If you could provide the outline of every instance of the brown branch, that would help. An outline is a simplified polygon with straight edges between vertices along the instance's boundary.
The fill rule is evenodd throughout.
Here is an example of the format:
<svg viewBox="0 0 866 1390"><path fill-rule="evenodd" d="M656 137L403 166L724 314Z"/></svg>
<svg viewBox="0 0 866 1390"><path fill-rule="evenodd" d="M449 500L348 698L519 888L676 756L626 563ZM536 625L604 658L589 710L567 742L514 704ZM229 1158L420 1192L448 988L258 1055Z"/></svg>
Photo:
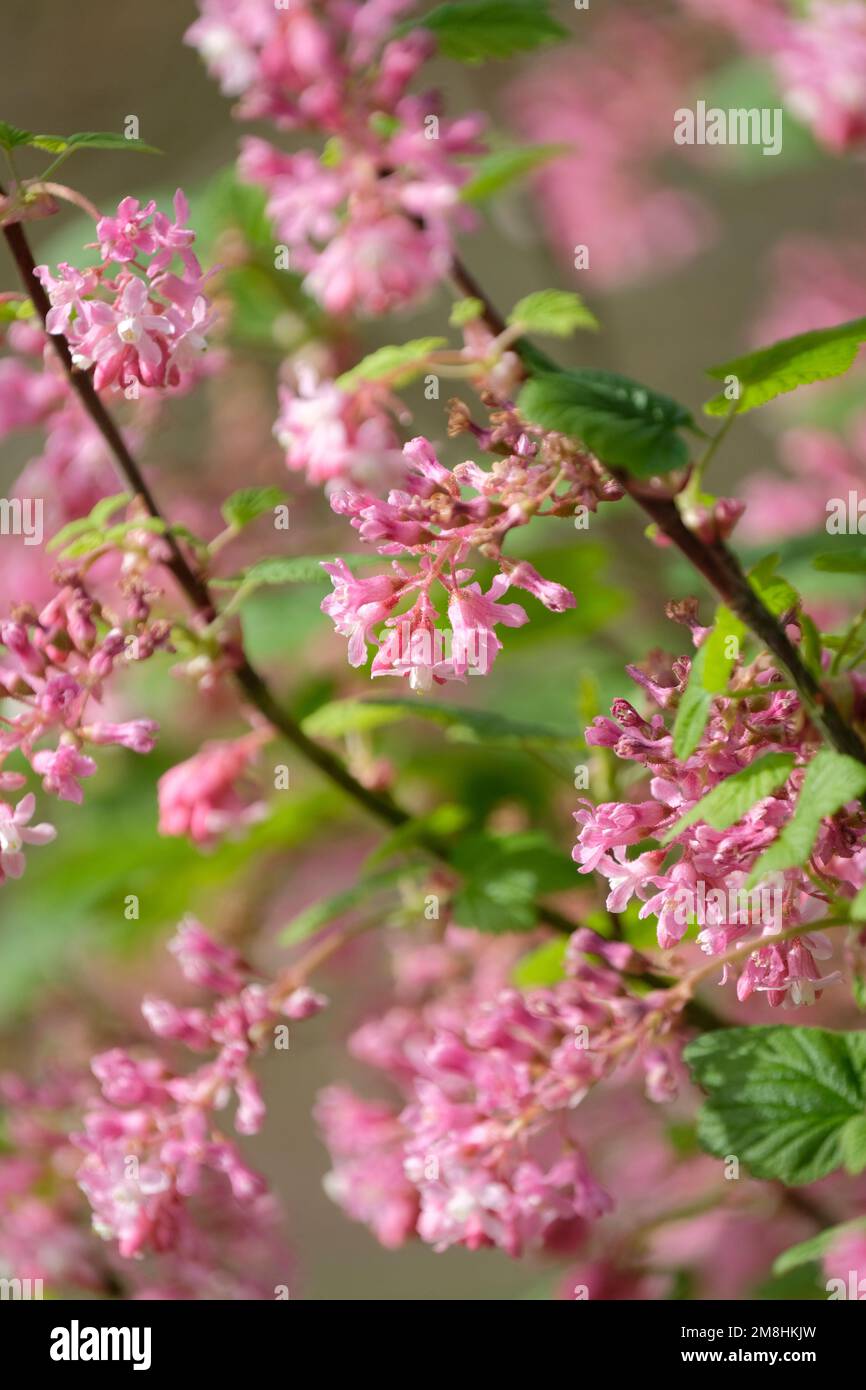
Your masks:
<svg viewBox="0 0 866 1390"><path fill-rule="evenodd" d="M782 626L763 604L748 580L736 556L720 539L707 544L686 526L672 496L651 493L625 471L605 466L610 474L717 593L785 667L804 703L829 744L839 752L866 764L866 747L856 731L846 721L830 695L808 669ZM483 316L491 332L498 336L506 326L503 318L467 269L456 258L451 267L451 279L457 293L478 299L483 304Z"/></svg>

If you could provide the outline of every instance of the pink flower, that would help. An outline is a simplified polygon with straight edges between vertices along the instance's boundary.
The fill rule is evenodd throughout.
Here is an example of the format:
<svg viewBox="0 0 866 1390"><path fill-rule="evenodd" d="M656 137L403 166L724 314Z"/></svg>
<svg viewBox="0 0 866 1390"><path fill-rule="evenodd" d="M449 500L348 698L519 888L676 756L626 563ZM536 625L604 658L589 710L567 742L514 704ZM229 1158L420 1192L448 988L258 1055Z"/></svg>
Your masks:
<svg viewBox="0 0 866 1390"><path fill-rule="evenodd" d="M134 261L139 254L152 255L156 248L153 232L148 224L157 205L151 199L143 208L137 198L126 197L121 200L115 216L100 218L96 227L101 259L122 262Z"/></svg>
<svg viewBox="0 0 866 1390"><path fill-rule="evenodd" d="M252 760L262 744L262 736L257 732L236 740L206 743L198 754L164 773L158 783L159 811L159 832L165 835L187 835L198 845L211 845L228 832L237 832L261 819L266 813L265 805L257 796L253 799L237 784L248 775Z"/></svg>
<svg viewBox="0 0 866 1390"><path fill-rule="evenodd" d="M61 799L80 804L84 798L78 779L92 776L96 771L96 764L93 759L80 753L73 744L61 743L56 750L41 750L34 755L32 762L33 769L42 775L44 789L55 794Z"/></svg>
<svg viewBox="0 0 866 1390"><path fill-rule="evenodd" d="M49 843L57 836L55 827L47 823L29 826L36 804L34 795L30 793L21 800L14 809L7 803L0 802L0 881L7 877L16 879L21 877L25 869L25 859L23 848L24 844L41 845Z"/></svg>
<svg viewBox="0 0 866 1390"><path fill-rule="evenodd" d="M493 629L500 623L508 627L520 627L529 619L519 604L498 604L498 600L509 586L509 578L504 575L496 575L486 596L478 584L474 583L452 591L448 606L448 612L453 634L452 661L455 675L460 676L468 669L477 670L479 674L488 674L496 653L502 646Z"/></svg>

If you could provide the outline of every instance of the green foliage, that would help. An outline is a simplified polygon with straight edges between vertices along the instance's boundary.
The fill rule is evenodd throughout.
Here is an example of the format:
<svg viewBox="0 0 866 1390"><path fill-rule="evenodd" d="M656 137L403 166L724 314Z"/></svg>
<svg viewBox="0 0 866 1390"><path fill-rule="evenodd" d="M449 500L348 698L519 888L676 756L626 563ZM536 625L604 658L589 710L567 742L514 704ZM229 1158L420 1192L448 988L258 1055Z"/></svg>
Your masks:
<svg viewBox="0 0 866 1390"><path fill-rule="evenodd" d="M598 321L576 293L551 289L536 292L525 297L517 303L508 318L508 324L521 326L526 332L558 337L569 337L577 328L598 329Z"/></svg>
<svg viewBox="0 0 866 1390"><path fill-rule="evenodd" d="M69 155L80 149L90 149L111 150L124 149L150 153L163 153L155 147L139 139L129 138L119 132L78 132L65 137L31 132L0 121L0 147L10 151L21 146L35 148L57 155Z"/></svg>
<svg viewBox="0 0 866 1390"><path fill-rule="evenodd" d="M819 571L835 573L852 574L860 576L866 574L866 549L840 553L836 552L822 553L814 557L813 562L814 568Z"/></svg>
<svg viewBox="0 0 866 1390"><path fill-rule="evenodd" d="M774 1274L783 1275L796 1268L820 1260L839 1239L866 1230L866 1218L859 1218L827 1228L819 1234L788 1249L778 1256L773 1266Z"/></svg>
<svg viewBox="0 0 866 1390"><path fill-rule="evenodd" d="M543 834L536 831L509 835L480 834L462 837L452 857L452 865L464 878L453 900L454 919L461 925L496 934L531 930L538 923L537 896L574 887L574 866L569 857L554 847Z"/></svg>
<svg viewBox="0 0 866 1390"><path fill-rule="evenodd" d="M438 703L421 698L400 697L388 699L372 698L339 700L320 707L303 722L304 731L312 737L338 738L353 732L367 731L413 717L419 718L445 727L450 738L460 742L487 742L517 746L528 744L556 745L579 741L575 735L532 722L516 720L493 711Z"/></svg>
<svg viewBox="0 0 866 1390"><path fill-rule="evenodd" d="M764 605L773 616L778 617L799 608L801 600L797 590L783 577L776 572L780 559L779 554L771 554L764 557L748 574L749 583Z"/></svg>
<svg viewBox="0 0 866 1390"><path fill-rule="evenodd" d="M287 502L287 495L282 488L274 486L243 488L230 495L223 504L221 509L222 515L227 524L236 530L241 530L262 515Z"/></svg>
<svg viewBox="0 0 866 1390"><path fill-rule="evenodd" d="M440 337L426 337L413 340L401 345L391 345L385 346L364 357L356 366L337 379L337 384L347 391L355 390L363 381L387 380L390 386L399 387L407 384L424 370L430 353L447 345L447 339Z"/></svg>
<svg viewBox="0 0 866 1390"><path fill-rule="evenodd" d="M688 683L678 706L674 727L674 750L678 759L685 760L695 751L703 735L712 708L712 697L725 691L736 657L729 652L737 648L745 633L744 624L723 605L719 605L713 628L693 657Z"/></svg>
<svg viewBox="0 0 866 1390"><path fill-rule="evenodd" d="M864 1161L863 1118L866 1107L866 1032L843 1033L814 1028L776 1026L725 1029L704 1034L689 1044L684 1053L694 1079L710 1096L699 1114L698 1133L702 1146L718 1157L737 1156L756 1177L777 1180L791 1186L805 1185L854 1160L852 1171L859 1171Z"/></svg>
<svg viewBox="0 0 866 1390"><path fill-rule="evenodd" d="M322 563L334 561L334 555L317 556L274 556L262 558L237 575L211 580L212 587L243 590L243 598L249 597L258 588L290 584L317 584L324 585L329 582L327 573L322 569ZM364 564L375 563L379 557L371 554L357 554L341 556L347 566L353 571Z"/></svg>
<svg viewBox="0 0 866 1390"><path fill-rule="evenodd" d="M849 802L857 798L866 788L866 767L855 759L828 749L821 749L808 765L794 813L775 840L763 854L751 872L748 884L753 885L765 876L805 864L817 837L822 819L834 814Z"/></svg>
<svg viewBox="0 0 866 1390"><path fill-rule="evenodd" d="M736 408L737 414L753 409L797 388L844 374L853 364L860 344L866 341L866 317L801 334L708 369L706 374L718 380L736 376L740 385L740 395ZM708 415L726 415L731 408L731 401L721 393L703 407Z"/></svg>
<svg viewBox="0 0 866 1390"><path fill-rule="evenodd" d="M354 884L345 889L314 902L294 918L280 933L280 942L285 945L297 945L324 927L356 909L363 909L364 913L381 912L384 898L393 897L400 879L405 876L406 870L403 865L388 868L378 873L360 877Z"/></svg>
<svg viewBox="0 0 866 1390"><path fill-rule="evenodd" d="M435 35L441 53L447 58L475 65L490 59L503 59L556 41L567 36L567 31L550 15L548 0L459 0L459 3L443 3L418 19L399 26L398 33L414 27L424 27Z"/></svg>
<svg viewBox="0 0 866 1390"><path fill-rule="evenodd" d="M703 822L718 830L725 829L739 821L755 804L769 796L786 781L795 764L794 754L769 753L764 755L739 772L731 775L716 786L683 816L665 835L663 843L667 844L692 824Z"/></svg>
<svg viewBox="0 0 866 1390"><path fill-rule="evenodd" d="M548 987L560 982L565 978L564 964L568 946L568 938L564 935L552 939L521 957L514 968L512 975L513 982L519 989L528 989Z"/></svg>
<svg viewBox="0 0 866 1390"><path fill-rule="evenodd" d="M584 369L559 372L543 372L528 381L520 393L517 406L529 421L580 440L608 466L621 468L639 477L652 477L687 465L688 447L677 431L692 424L691 414L676 402L618 374L599 370Z"/></svg>
<svg viewBox="0 0 866 1390"><path fill-rule="evenodd" d="M468 297L455 302L451 310L449 321L450 326L461 328L483 316L484 306L480 299Z"/></svg>
<svg viewBox="0 0 866 1390"><path fill-rule="evenodd" d="M481 158L473 167L472 177L461 187L460 196L463 201L475 204L483 202L499 193L510 185L554 158L566 152L569 147L555 144L542 144L533 146L496 150Z"/></svg>

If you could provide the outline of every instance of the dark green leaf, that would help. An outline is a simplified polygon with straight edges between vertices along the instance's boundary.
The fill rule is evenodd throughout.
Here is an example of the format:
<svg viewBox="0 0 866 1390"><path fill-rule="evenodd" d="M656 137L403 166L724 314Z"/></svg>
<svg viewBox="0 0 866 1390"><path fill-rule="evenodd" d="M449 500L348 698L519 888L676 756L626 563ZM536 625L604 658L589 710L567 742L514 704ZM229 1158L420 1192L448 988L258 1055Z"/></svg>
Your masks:
<svg viewBox="0 0 866 1390"><path fill-rule="evenodd" d="M567 37L567 31L550 16L547 0L459 0L459 3L441 4L419 19L400 26L403 31L411 27L423 26L435 35L441 52L448 58L475 65L491 58L503 59Z"/></svg>
<svg viewBox="0 0 866 1390"><path fill-rule="evenodd" d="M530 379L519 394L518 407L529 421L583 442L602 462L645 478L686 466L689 448L676 430L692 423L689 412L671 399L615 373L586 369L573 371L543 373Z"/></svg>
<svg viewBox="0 0 866 1390"><path fill-rule="evenodd" d="M866 1032L843 1033L814 1028L780 1026L735 1028L706 1033L689 1044L684 1053L696 1082L710 1095L699 1116L698 1133L703 1147L719 1158L738 1157L756 1177L778 1180L791 1187L808 1184L841 1166L843 1159L842 1133L848 1123L866 1112Z"/></svg>

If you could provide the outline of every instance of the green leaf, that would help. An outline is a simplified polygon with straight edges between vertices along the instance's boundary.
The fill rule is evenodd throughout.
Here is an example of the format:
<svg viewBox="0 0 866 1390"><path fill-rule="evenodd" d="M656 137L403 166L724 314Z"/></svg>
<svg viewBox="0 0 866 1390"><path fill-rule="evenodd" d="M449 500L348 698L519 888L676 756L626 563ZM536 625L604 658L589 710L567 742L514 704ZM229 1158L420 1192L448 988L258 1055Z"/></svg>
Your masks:
<svg viewBox="0 0 866 1390"><path fill-rule="evenodd" d="M352 910L362 907L371 909L381 903L382 894L394 890L399 879L407 873L402 864L359 879L348 888L314 902L294 918L280 933L279 942L285 945L295 945L306 939L320 929Z"/></svg>
<svg viewBox="0 0 866 1390"><path fill-rule="evenodd" d="M804 864L808 859L820 829L821 821L837 812L849 802L855 800L866 788L866 766L852 758L828 749L822 749L814 757L807 768L794 813L777 838L764 853L752 870L749 879L750 887L765 876Z"/></svg>
<svg viewBox="0 0 866 1390"><path fill-rule="evenodd" d="M331 702L320 707L303 721L303 730L312 737L339 738L351 732L367 731L415 716L448 728L449 737L460 742L491 742L518 746L525 743L549 744L576 743L580 741L576 735L527 721L518 720L494 711L442 704L420 698L400 697L388 699L348 699Z"/></svg>
<svg viewBox="0 0 866 1390"><path fill-rule="evenodd" d="M789 1186L807 1185L841 1166L843 1159L842 1132L850 1121L866 1112L866 1032L843 1033L814 1028L776 1026L725 1029L704 1034L688 1045L684 1054L696 1082L710 1095L699 1114L698 1133L702 1146L717 1157L736 1156L759 1178L779 1180Z"/></svg>
<svg viewBox="0 0 866 1390"><path fill-rule="evenodd" d="M741 620L724 605L718 605L713 628L702 644L704 658L701 664L701 679L705 690L712 694L721 694L726 691L731 672L738 656L729 654L730 646L734 647L735 654L739 652L739 645L747 631Z"/></svg>
<svg viewBox="0 0 866 1390"><path fill-rule="evenodd" d="M849 1120L843 1128L841 1136L841 1150L843 1163L847 1172L853 1176L860 1174L866 1167L866 1115L859 1115Z"/></svg>
<svg viewBox="0 0 866 1390"><path fill-rule="evenodd" d="M779 554L772 554L763 558L748 574L749 583L770 613L777 617L797 608L800 603L800 596L795 588L785 579L775 572L780 560Z"/></svg>
<svg viewBox="0 0 866 1390"><path fill-rule="evenodd" d="M46 550L52 552L66 546L73 540L90 532L101 533L111 516L122 507L128 505L132 500L132 493L122 493L100 499L86 517L76 519L66 524L47 542Z"/></svg>
<svg viewBox="0 0 866 1390"><path fill-rule="evenodd" d="M480 159L473 169L472 177L460 188L460 200L472 203L481 203L547 162L569 151L570 147L565 145L545 144L511 149L496 150Z"/></svg>
<svg viewBox="0 0 866 1390"><path fill-rule="evenodd" d="M859 318L830 327L797 335L706 370L708 375L721 381L734 376L739 381L741 394L737 406L737 413L748 411L797 388L844 374L853 364L860 346L866 339L866 318ZM721 393L703 407L707 414L716 416L728 414L732 403Z"/></svg>
<svg viewBox="0 0 866 1390"><path fill-rule="evenodd" d="M813 566L816 570L834 573L840 573L861 575L866 574L866 550L860 551L837 553L822 553L814 557Z"/></svg>
<svg viewBox="0 0 866 1390"><path fill-rule="evenodd" d="M424 27L435 35L441 52L445 57L470 64L477 64L491 58L502 59L549 44L567 36L567 31L549 15L547 0L459 0L459 3L441 4L419 19L401 26L397 33L413 27Z"/></svg>
<svg viewBox="0 0 866 1390"><path fill-rule="evenodd" d="M573 865L568 856L554 848L542 833L530 832L521 834L497 836L486 834L463 837L452 858L453 867L464 876L464 882L455 895L453 903L454 918L460 925L495 934L531 930L538 922L536 899L540 894L561 890L573 886Z"/></svg>
<svg viewBox="0 0 866 1390"><path fill-rule="evenodd" d="M529 421L580 440L608 466L619 467L640 477L650 477L683 467L688 463L688 447L676 430L692 423L689 412L673 400L615 373L585 369L536 375L525 384L518 398L518 408Z"/></svg>
<svg viewBox="0 0 866 1390"><path fill-rule="evenodd" d="M598 321L576 293L551 289L536 292L520 300L507 318L510 325L521 325L526 332L558 337L569 337L577 328L598 329Z"/></svg>
<svg viewBox="0 0 866 1390"><path fill-rule="evenodd" d="M6 323L20 321L25 321L33 317L35 309L31 299L20 299L18 300L7 300L0 302L0 323Z"/></svg>
<svg viewBox="0 0 866 1390"><path fill-rule="evenodd" d="M688 683L678 705L674 726L674 749L677 759L684 761L690 757L700 742L711 711L712 697L704 686L702 669L706 654L705 643L693 656Z"/></svg>
<svg viewBox="0 0 866 1390"><path fill-rule="evenodd" d="M560 982L565 978L564 964L568 946L568 938L563 935L545 943L520 958L512 973L512 980L519 989L545 988Z"/></svg>
<svg viewBox="0 0 866 1390"><path fill-rule="evenodd" d="M665 835L662 844L668 844L690 825L702 821L717 830L723 830L739 821L756 804L769 796L786 781L796 763L794 754L771 753L758 758L749 766L726 778L709 792L676 823Z"/></svg>
<svg viewBox="0 0 866 1390"><path fill-rule="evenodd" d="M252 590L259 587L289 584L328 583L328 575L322 568L322 562L333 563L334 555L319 556L283 556L264 557L239 574L228 578L211 580L213 587ZM340 556L350 569L354 570L362 565L376 562L380 557L372 553Z"/></svg>
<svg viewBox="0 0 866 1390"><path fill-rule="evenodd" d="M427 337L414 340L399 346L391 345L380 348L362 359L355 367L337 379L337 384L346 391L351 391L364 381L375 381L389 377L389 384L397 387L405 385L426 369L426 361L430 353L447 345L447 339L440 337Z"/></svg>
<svg viewBox="0 0 866 1390"><path fill-rule="evenodd" d="M78 132L66 137L36 135L32 137L31 144L54 153L71 152L80 149L87 148L111 150L122 149L158 154L163 153L158 148L136 138L128 138L121 132Z"/></svg>
<svg viewBox="0 0 866 1390"><path fill-rule="evenodd" d="M0 147L10 151L20 146L25 146L30 144L34 138L32 133L4 121L0 121Z"/></svg>
<svg viewBox="0 0 866 1390"><path fill-rule="evenodd" d="M484 310L483 302L478 298L467 297L454 303L449 318L449 324L454 327L463 327L467 324L482 317Z"/></svg>
<svg viewBox="0 0 866 1390"><path fill-rule="evenodd" d="M817 1235L788 1249L778 1256L773 1265L774 1273L781 1275L808 1263L819 1261L836 1242L843 1236L866 1230L866 1218L858 1218L828 1228Z"/></svg>
<svg viewBox="0 0 866 1390"><path fill-rule="evenodd" d="M223 504L221 509L222 515L227 524L237 530L241 530L262 515L287 502L287 495L281 488L274 486L242 488L229 496Z"/></svg>

